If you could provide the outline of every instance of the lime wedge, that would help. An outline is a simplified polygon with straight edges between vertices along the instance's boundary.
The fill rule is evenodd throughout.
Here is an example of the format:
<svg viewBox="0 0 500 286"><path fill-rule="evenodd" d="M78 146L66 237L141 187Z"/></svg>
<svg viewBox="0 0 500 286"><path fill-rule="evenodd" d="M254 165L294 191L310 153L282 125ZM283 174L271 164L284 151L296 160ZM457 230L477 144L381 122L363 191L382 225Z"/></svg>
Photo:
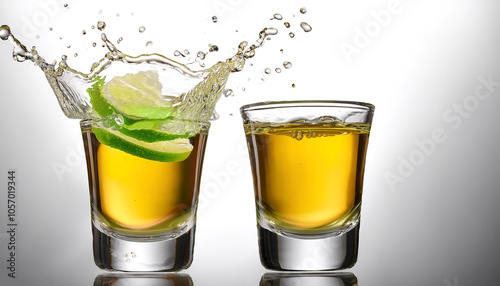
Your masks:
<svg viewBox="0 0 500 286"><path fill-rule="evenodd" d="M111 147L139 157L151 160L165 162L176 162L185 160L190 154L193 148L193 144L190 144L189 139L182 138L166 141L159 141L150 143L138 140L132 137L127 136L120 132L112 129L97 127L92 127L92 130L99 142L100 142Z"/></svg>
<svg viewBox="0 0 500 286"><path fill-rule="evenodd" d="M161 94L162 87L157 71L142 71L135 74L128 74L112 78L109 82L105 83L103 78L96 78L92 87L87 90L91 98L91 103L95 111L102 117L107 117L111 115L113 111L126 117L130 117L156 119L163 119L169 116L173 112L172 103Z"/></svg>

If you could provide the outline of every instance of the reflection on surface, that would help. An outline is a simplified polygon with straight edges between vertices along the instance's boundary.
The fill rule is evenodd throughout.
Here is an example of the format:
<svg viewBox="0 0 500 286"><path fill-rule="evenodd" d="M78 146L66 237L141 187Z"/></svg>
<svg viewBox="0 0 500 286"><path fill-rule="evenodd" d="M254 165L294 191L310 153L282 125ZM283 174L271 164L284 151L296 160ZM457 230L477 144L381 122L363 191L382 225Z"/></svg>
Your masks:
<svg viewBox="0 0 500 286"><path fill-rule="evenodd" d="M132 286L190 286L194 285L194 284L190 276L186 274L158 273L150 274L151 273L146 274L114 273L105 274L99 275L95 278L93 286L125 286L123 285Z"/></svg>
<svg viewBox="0 0 500 286"><path fill-rule="evenodd" d="M265 273L262 277L259 285L262 286L333 286L357 286L358 284L357 277L352 273L344 273L340 272L338 273Z"/></svg>

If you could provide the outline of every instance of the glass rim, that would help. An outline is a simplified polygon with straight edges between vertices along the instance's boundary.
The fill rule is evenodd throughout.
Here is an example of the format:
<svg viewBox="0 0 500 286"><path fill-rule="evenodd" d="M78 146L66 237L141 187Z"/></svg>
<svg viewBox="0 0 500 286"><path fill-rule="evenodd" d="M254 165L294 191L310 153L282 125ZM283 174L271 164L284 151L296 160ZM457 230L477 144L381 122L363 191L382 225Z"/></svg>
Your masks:
<svg viewBox="0 0 500 286"><path fill-rule="evenodd" d="M270 101L258 102L241 106L239 111L244 112L258 110L281 108L308 107L325 107L348 108L356 108L365 110L371 112L375 111L375 106L370 103L354 101L332 100L299 100L293 101Z"/></svg>
<svg viewBox="0 0 500 286"><path fill-rule="evenodd" d="M111 118L86 118L84 119L80 119L79 122L80 126L82 126L89 123L90 122L100 122L108 120L114 120ZM200 124L201 126L209 128L211 126L211 122L209 121L199 121L184 119L178 119L172 118L172 120L183 122L188 122ZM154 120L152 119L143 119L146 120Z"/></svg>

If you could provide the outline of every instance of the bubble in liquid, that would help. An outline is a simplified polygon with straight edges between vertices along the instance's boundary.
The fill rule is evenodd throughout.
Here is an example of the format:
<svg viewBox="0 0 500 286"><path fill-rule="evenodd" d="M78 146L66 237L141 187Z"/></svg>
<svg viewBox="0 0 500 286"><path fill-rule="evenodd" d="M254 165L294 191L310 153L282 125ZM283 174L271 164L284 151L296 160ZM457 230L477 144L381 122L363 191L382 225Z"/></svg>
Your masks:
<svg viewBox="0 0 500 286"><path fill-rule="evenodd" d="M232 89L225 89L223 92L224 96L227 97L234 96L234 93Z"/></svg>
<svg viewBox="0 0 500 286"><path fill-rule="evenodd" d="M284 17L280 14L277 13L273 15L273 19L272 17L271 20L275 19L278 20L282 20L283 18Z"/></svg>
<svg viewBox="0 0 500 286"><path fill-rule="evenodd" d="M279 68L277 68L275 69L276 73L281 73L281 69Z"/></svg>
<svg viewBox="0 0 500 286"><path fill-rule="evenodd" d="M146 47L149 47L153 45L153 42L152 41L148 41L146 44Z"/></svg>
<svg viewBox="0 0 500 286"><path fill-rule="evenodd" d="M210 44L209 47L209 52L215 52L219 50L218 46L216 45L214 45Z"/></svg>
<svg viewBox="0 0 500 286"><path fill-rule="evenodd" d="M305 14L307 11L308 10L304 7L303 7L301 8L300 9L300 13Z"/></svg>
<svg viewBox="0 0 500 286"><path fill-rule="evenodd" d="M303 21L300 25L300 26L305 32L309 32L313 29L312 28L308 23L304 22Z"/></svg>
<svg viewBox="0 0 500 286"><path fill-rule="evenodd" d="M105 29L106 25L106 23L102 21L98 21L97 26L98 30L103 31Z"/></svg>
<svg viewBox="0 0 500 286"><path fill-rule="evenodd" d="M217 23L218 21L218 20L217 16L213 16L212 19L213 23Z"/></svg>
<svg viewBox="0 0 500 286"><path fill-rule="evenodd" d="M139 32L142 33L147 29L143 26L142 26L140 27L139 28Z"/></svg>
<svg viewBox="0 0 500 286"><path fill-rule="evenodd" d="M286 28L290 28L290 23L288 22L284 22L284 24Z"/></svg>
<svg viewBox="0 0 500 286"><path fill-rule="evenodd" d="M296 35L292 32L289 33L290 38L294 38L295 36Z"/></svg>
<svg viewBox="0 0 500 286"><path fill-rule="evenodd" d="M292 67L292 63L288 61L285 61L283 64L283 66L287 69L293 68Z"/></svg>
<svg viewBox="0 0 500 286"><path fill-rule="evenodd" d="M267 74L270 74L271 73L271 69L269 68L267 68L263 71Z"/></svg>
<svg viewBox="0 0 500 286"><path fill-rule="evenodd" d="M86 30L83 30L82 33L84 35L86 35L87 31L86 33Z"/></svg>

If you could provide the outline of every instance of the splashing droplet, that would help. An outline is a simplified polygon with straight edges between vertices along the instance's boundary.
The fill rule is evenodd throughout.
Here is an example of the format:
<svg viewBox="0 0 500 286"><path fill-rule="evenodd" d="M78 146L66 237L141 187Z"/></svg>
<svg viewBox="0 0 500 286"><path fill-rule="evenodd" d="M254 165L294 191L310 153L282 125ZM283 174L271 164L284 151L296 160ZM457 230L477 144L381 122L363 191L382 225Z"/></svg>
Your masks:
<svg viewBox="0 0 500 286"><path fill-rule="evenodd" d="M140 26L142 27L139 27L139 32L141 33L145 32L146 28L144 26Z"/></svg>
<svg viewBox="0 0 500 286"><path fill-rule="evenodd" d="M212 22L215 23L219 22L218 21L218 20L217 16L213 16L212 18Z"/></svg>
<svg viewBox="0 0 500 286"><path fill-rule="evenodd" d="M234 96L234 93L232 89L225 89L223 92L224 96L226 97L230 97Z"/></svg>
<svg viewBox="0 0 500 286"><path fill-rule="evenodd" d="M301 8L300 9L300 13L305 14L307 11L308 10L304 7L303 7Z"/></svg>
<svg viewBox="0 0 500 286"><path fill-rule="evenodd" d="M103 31L105 29L106 25L106 23L102 21L98 21L97 26L98 30Z"/></svg>
<svg viewBox="0 0 500 286"><path fill-rule="evenodd" d="M303 21L300 25L300 26L305 32L309 32L313 29L312 28L308 23L304 22Z"/></svg>
<svg viewBox="0 0 500 286"><path fill-rule="evenodd" d="M275 19L278 20L282 20L283 18L284 17L280 14L277 13L273 15L273 19L272 17L271 20Z"/></svg>
<svg viewBox="0 0 500 286"><path fill-rule="evenodd" d="M287 69L293 68L292 67L292 63L288 61L285 61L283 64L283 66Z"/></svg>
<svg viewBox="0 0 500 286"><path fill-rule="evenodd" d="M146 44L146 47L149 47L153 45L153 42L152 41L148 41Z"/></svg>
<svg viewBox="0 0 500 286"><path fill-rule="evenodd" d="M290 28L290 23L288 22L284 22L284 24L286 28Z"/></svg>
<svg viewBox="0 0 500 286"><path fill-rule="evenodd" d="M197 58L201 60L205 59L206 55L204 52L200 51L197 53Z"/></svg>
<svg viewBox="0 0 500 286"><path fill-rule="evenodd" d="M281 68L277 68L275 69L276 73L281 73Z"/></svg>
<svg viewBox="0 0 500 286"><path fill-rule="evenodd" d="M209 47L209 52L215 52L219 50L218 46L216 45L214 45L210 44Z"/></svg>
<svg viewBox="0 0 500 286"><path fill-rule="evenodd" d="M266 68L264 72L267 74L270 74L271 73L271 69L270 68Z"/></svg>
<svg viewBox="0 0 500 286"><path fill-rule="evenodd" d="M292 32L289 33L290 38L294 38L295 36L296 35Z"/></svg>

